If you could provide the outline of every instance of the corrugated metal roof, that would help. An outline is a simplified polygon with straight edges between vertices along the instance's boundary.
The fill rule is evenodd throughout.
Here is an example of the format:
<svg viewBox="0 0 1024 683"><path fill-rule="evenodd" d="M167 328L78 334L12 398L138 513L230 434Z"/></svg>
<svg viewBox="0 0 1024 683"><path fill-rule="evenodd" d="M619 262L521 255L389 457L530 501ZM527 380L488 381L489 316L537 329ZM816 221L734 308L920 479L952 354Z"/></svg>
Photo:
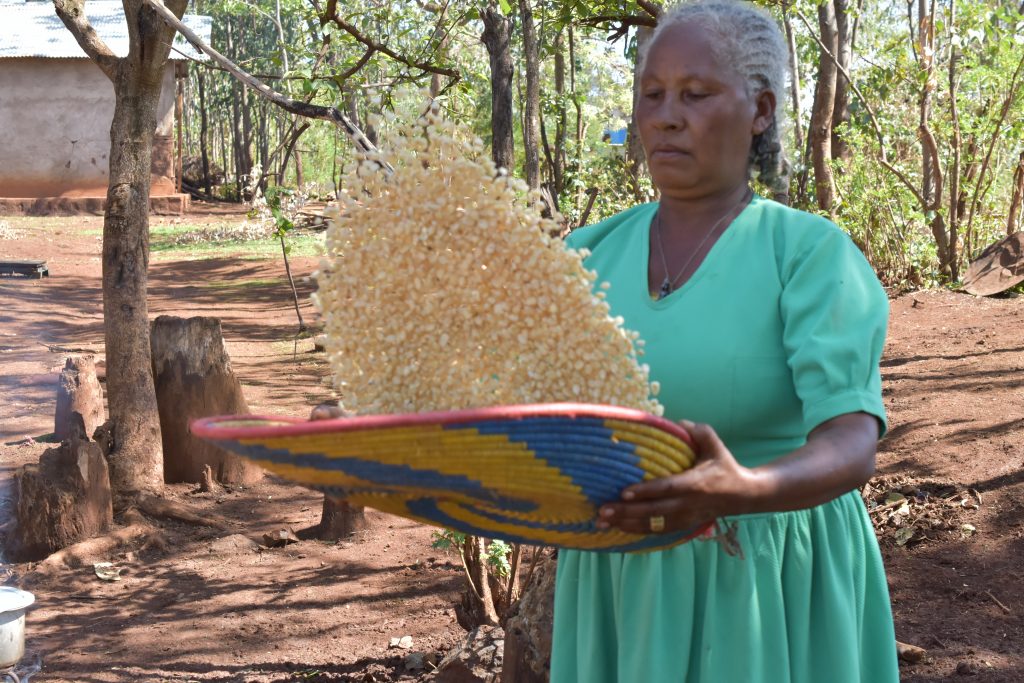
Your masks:
<svg viewBox="0 0 1024 683"><path fill-rule="evenodd" d="M0 58L25 57L60 58L85 58L86 56L71 33L57 16L52 3L47 0L0 0ZM127 56L129 44L128 30L121 2L117 0L89 0L84 3L86 16L105 44L119 57ZM212 29L212 17L199 15L186 15L182 21L209 45ZM206 56L199 53L178 34L169 58L179 60L189 58L206 60Z"/></svg>

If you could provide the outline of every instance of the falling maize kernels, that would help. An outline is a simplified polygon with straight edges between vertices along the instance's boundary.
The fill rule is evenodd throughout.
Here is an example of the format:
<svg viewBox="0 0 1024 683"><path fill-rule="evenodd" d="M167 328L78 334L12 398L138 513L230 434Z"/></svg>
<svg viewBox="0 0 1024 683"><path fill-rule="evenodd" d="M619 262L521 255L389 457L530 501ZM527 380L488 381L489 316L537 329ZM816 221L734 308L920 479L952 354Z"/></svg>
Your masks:
<svg viewBox="0 0 1024 683"><path fill-rule="evenodd" d="M616 404L662 414L646 369L637 362L635 334L622 329L622 318L610 318L607 301L592 292L597 277L581 265L586 251L574 252L547 235L557 227L531 202L524 183L494 166L479 143L433 111L414 124L400 126L391 145L348 166L344 197L327 233L327 257L320 271L316 303L324 317L329 362L346 407L359 413L391 413L566 401Z"/></svg>

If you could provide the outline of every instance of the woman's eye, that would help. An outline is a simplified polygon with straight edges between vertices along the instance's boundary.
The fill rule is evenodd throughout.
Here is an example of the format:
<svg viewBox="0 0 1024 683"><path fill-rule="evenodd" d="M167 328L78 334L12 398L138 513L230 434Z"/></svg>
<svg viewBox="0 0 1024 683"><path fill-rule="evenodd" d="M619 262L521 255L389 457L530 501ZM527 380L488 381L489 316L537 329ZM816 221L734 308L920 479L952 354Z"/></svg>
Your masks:
<svg viewBox="0 0 1024 683"><path fill-rule="evenodd" d="M647 98L655 98L660 96L662 92L658 91L649 91L644 93L644 97Z"/></svg>
<svg viewBox="0 0 1024 683"><path fill-rule="evenodd" d="M705 98L709 96L709 94L704 92L683 92L683 98L691 100L700 100Z"/></svg>

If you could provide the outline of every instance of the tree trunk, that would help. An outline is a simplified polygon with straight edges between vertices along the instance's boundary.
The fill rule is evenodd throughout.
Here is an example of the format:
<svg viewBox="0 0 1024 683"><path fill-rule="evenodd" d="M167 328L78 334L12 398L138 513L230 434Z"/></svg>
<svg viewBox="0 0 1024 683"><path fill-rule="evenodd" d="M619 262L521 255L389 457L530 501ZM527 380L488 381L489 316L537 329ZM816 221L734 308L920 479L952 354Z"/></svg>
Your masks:
<svg viewBox="0 0 1024 683"><path fill-rule="evenodd" d="M838 50L834 53L841 69L837 67L836 85L831 128L831 155L833 159L847 160L850 154L848 146L839 131L840 127L850 125L850 108L849 83L843 72L849 73L852 56L852 28L849 12L849 0L833 0L836 25L836 45Z"/></svg>
<svg viewBox="0 0 1024 683"><path fill-rule="evenodd" d="M575 111L575 135L574 139L575 145L574 174L578 175L582 167L583 149L583 127L582 106L576 92L576 75L575 36L573 28L570 23L568 27L569 45L569 61L570 93ZM584 191L583 183L577 183L577 189L574 200L574 208L579 212Z"/></svg>
<svg viewBox="0 0 1024 683"><path fill-rule="evenodd" d="M1022 202L1024 202L1024 152L1021 152L1017 166L1014 173L1012 195L1007 216L1007 224L1006 231L1007 235L1011 235L1018 231L1018 217L1020 214Z"/></svg>
<svg viewBox="0 0 1024 683"><path fill-rule="evenodd" d="M832 121L838 71L835 64L824 48L819 53L819 62L814 104L811 119L810 144L815 176L815 196L820 210L833 214L835 187L830 163L831 159L831 137ZM837 31L833 3L825 1L818 8L819 26L822 44L834 55L837 48Z"/></svg>
<svg viewBox="0 0 1024 683"><path fill-rule="evenodd" d="M562 33L560 31L554 42L554 61L555 91L557 99L557 115L555 131L555 137L554 162L552 170L552 194L556 204L561 205L561 196L564 190L564 180L566 160L567 115L565 101L565 84L566 66Z"/></svg>
<svg viewBox="0 0 1024 683"><path fill-rule="evenodd" d="M634 197L638 202L644 202L650 199L642 188L641 179L648 174L648 169L646 157L640 138L635 115L635 111L639 95L640 74L638 69L634 69L633 80L633 109L627 131L627 145L626 156L629 179ZM647 26L638 26L636 36L637 54L642 54L651 38L654 29Z"/></svg>
<svg viewBox="0 0 1024 683"><path fill-rule="evenodd" d="M316 529L316 537L321 540L339 540L347 538L356 532L366 529L368 524L363 507L352 505L343 499L325 495L322 508L321 522Z"/></svg>
<svg viewBox="0 0 1024 683"><path fill-rule="evenodd" d="M513 91L512 85L513 73L513 65L510 47L512 27L511 20L504 16L495 4L490 4L479 13L485 27L481 37L489 55L491 80L491 111L492 157L496 165L505 169L514 170L515 164L514 154Z"/></svg>
<svg viewBox="0 0 1024 683"><path fill-rule="evenodd" d="M932 19L928 12L928 0L918 0L918 33L919 43L917 50L919 57L918 62L924 74L924 84L919 95L919 127L926 128L930 120L932 96L935 87L933 50L934 46ZM922 138L921 142L922 158L922 180L921 195L925 203L921 210L927 213L932 202L934 190L934 180L933 157L928 150L926 141ZM941 265L946 266L946 253L939 253Z"/></svg>
<svg viewBox="0 0 1024 683"><path fill-rule="evenodd" d="M785 31L788 45L791 76L791 83L790 96L792 105L793 121L793 129L795 137L795 153L802 155L805 147L803 132L801 108L800 103L800 89L799 60L795 35L787 3L783 11ZM802 163L803 160L793 159Z"/></svg>
<svg viewBox="0 0 1024 683"><path fill-rule="evenodd" d="M526 67L526 93L524 111L525 118L524 135L525 173L528 186L533 190L540 189L540 82L538 44L532 9L530 0L518 0L522 22L523 48Z"/></svg>
<svg viewBox="0 0 1024 683"><path fill-rule="evenodd" d="M157 122L157 107L161 91L162 69L131 55L119 61L115 85L116 101L111 127L111 145L109 183L103 235L102 268L108 400L108 411L114 426L114 445L110 457L110 479L115 494L161 489L163 481L160 427L151 369L147 291L148 284L149 232L148 226L152 144ZM137 44L132 49L133 54L162 52L161 67L166 60L168 46L161 47L151 40L143 51ZM170 43L170 35L161 35L163 42Z"/></svg>
<svg viewBox="0 0 1024 683"><path fill-rule="evenodd" d="M191 435L188 424L194 419L216 415L249 413L238 379L234 376L222 336L220 322L217 318L197 317L186 319L160 315L153 323L152 336L153 375L163 437L163 475L168 483L182 482L201 483L204 466L210 466L217 481L222 484L252 485L263 477L263 471L246 460Z"/></svg>
<svg viewBox="0 0 1024 683"><path fill-rule="evenodd" d="M961 193L960 184L962 148L962 138L957 101L958 80L956 76L957 63L962 57L958 48L952 45L948 69L950 110L953 127L953 132L951 145L953 158L948 175L949 179L949 207L947 251L951 267L951 276L955 281L959 275L959 259L960 197ZM950 1L950 26L952 31L956 25L955 0Z"/></svg>
<svg viewBox="0 0 1024 683"><path fill-rule="evenodd" d="M437 22L431 37L431 44L437 45L435 53L439 59L445 56L448 48L450 32L444 29L444 21L448 8L448 4L446 3L439 8L437 15ZM432 73L429 92L432 99L437 97L441 91L441 74L437 73Z"/></svg>
<svg viewBox="0 0 1024 683"><path fill-rule="evenodd" d="M243 86L239 94L240 101L239 103L241 123L239 156L241 165L240 170L240 178L248 178L252 175L254 164L252 152L254 134L249 89ZM244 197L248 201L250 197Z"/></svg>
<svg viewBox="0 0 1024 683"><path fill-rule="evenodd" d="M206 107L206 93L204 68L199 68L197 73L198 85L198 92L200 112L200 149L203 173L203 184L207 197L212 196L212 185L211 181L208 149L207 145L208 131L208 115Z"/></svg>
<svg viewBox="0 0 1024 683"><path fill-rule="evenodd" d="M458 622L467 630L483 625L497 625L499 621L491 592L484 539L473 536L467 536L461 550L468 575L469 585L464 593L461 607L457 614Z"/></svg>
<svg viewBox="0 0 1024 683"><path fill-rule="evenodd" d="M304 177L304 173L301 150L296 148L293 153L296 179L296 187L299 192L303 191L305 186Z"/></svg>

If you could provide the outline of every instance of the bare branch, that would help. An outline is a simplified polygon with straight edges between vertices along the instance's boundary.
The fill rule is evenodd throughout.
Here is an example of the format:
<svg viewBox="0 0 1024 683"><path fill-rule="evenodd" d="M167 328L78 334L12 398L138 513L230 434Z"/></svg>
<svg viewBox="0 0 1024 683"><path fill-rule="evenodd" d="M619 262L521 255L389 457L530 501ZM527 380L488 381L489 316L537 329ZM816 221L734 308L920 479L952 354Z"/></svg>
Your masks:
<svg viewBox="0 0 1024 683"><path fill-rule="evenodd" d="M102 40L91 25L84 11L84 0L53 0L56 13L87 55L111 81L115 81L118 58Z"/></svg>

